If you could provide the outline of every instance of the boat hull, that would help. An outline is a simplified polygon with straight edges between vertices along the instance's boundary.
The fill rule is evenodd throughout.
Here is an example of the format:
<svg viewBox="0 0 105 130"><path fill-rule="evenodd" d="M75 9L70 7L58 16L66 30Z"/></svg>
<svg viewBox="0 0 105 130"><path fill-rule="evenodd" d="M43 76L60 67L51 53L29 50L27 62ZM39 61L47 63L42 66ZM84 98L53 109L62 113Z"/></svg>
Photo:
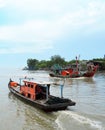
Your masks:
<svg viewBox="0 0 105 130"><path fill-rule="evenodd" d="M79 78L84 77L85 79L85 77L89 78L93 77L95 73L86 73L78 75L58 75L51 73L49 75L50 77L63 78Z"/></svg>
<svg viewBox="0 0 105 130"><path fill-rule="evenodd" d="M50 105L48 104L38 102L40 101L34 100L34 101L29 98L26 97L22 95L17 91L13 88L12 88L8 85L10 92L14 94L17 98L26 103L36 108L38 108L46 112L56 111L60 110L64 110L67 109L68 106L74 106L76 103L70 100L69 102L63 103L59 103Z"/></svg>

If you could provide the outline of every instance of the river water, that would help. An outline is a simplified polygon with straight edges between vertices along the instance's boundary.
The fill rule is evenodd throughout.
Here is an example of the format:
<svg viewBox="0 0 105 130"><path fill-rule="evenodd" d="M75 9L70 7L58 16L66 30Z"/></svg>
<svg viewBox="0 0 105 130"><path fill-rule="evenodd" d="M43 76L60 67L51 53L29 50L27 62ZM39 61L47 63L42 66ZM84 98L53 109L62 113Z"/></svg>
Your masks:
<svg viewBox="0 0 105 130"><path fill-rule="evenodd" d="M71 99L76 102L76 106L71 106L66 110L48 113L46 113L27 104L26 104L18 99L12 94L9 92L8 87L8 83L10 78L11 78L16 81L21 77L33 77L38 81L50 81L56 83L51 88L51 94L58 96L60 96L60 86L56 84L61 84L64 80L62 79L53 78L49 77L48 72L42 71L23 71L20 69L8 69L0 68L0 130L82 130L105 130L105 72L97 72L95 76L91 79L87 78L71 79L65 79L65 84L64 85L63 92L63 96Z"/></svg>

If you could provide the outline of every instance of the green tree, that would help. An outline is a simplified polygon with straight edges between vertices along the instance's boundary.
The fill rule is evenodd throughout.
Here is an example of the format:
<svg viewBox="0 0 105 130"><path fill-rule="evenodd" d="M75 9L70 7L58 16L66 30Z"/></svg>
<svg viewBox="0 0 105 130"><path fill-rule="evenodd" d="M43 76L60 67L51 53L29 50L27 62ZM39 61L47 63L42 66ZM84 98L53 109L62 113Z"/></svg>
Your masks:
<svg viewBox="0 0 105 130"><path fill-rule="evenodd" d="M46 62L48 61L42 60L38 63L38 69L42 69L47 68L47 63Z"/></svg>
<svg viewBox="0 0 105 130"><path fill-rule="evenodd" d="M28 59L27 61L27 65L30 71L31 70L36 70L38 67L38 63L40 62L36 59Z"/></svg>
<svg viewBox="0 0 105 130"><path fill-rule="evenodd" d="M56 55L52 56L51 57L51 63L54 64L65 65L65 59L63 58L60 57L62 56Z"/></svg>

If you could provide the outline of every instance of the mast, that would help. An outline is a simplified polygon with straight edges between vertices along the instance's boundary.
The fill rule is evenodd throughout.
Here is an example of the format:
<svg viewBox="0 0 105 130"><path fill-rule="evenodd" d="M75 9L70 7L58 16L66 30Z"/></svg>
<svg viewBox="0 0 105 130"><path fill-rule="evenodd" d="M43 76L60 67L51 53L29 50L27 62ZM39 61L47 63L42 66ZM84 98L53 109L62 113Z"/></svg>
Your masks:
<svg viewBox="0 0 105 130"><path fill-rule="evenodd" d="M76 55L76 66L77 72L79 69L79 65L78 67L80 56L79 54L78 58Z"/></svg>
<svg viewBox="0 0 105 130"><path fill-rule="evenodd" d="M78 72L78 59L76 55L76 69Z"/></svg>

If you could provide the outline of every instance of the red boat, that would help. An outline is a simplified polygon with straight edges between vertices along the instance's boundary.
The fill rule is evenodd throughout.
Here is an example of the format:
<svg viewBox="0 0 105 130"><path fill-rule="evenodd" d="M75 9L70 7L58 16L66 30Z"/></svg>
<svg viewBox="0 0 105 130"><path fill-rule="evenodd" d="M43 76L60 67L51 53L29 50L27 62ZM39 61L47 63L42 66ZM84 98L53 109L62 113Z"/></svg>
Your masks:
<svg viewBox="0 0 105 130"><path fill-rule="evenodd" d="M82 72L79 70L78 63L77 59L76 58L76 63L75 67L68 68L62 69L60 68L59 70L59 68L54 70L54 71L49 74L51 77L67 78L72 78L87 77L93 77L97 70L98 66L98 65L89 64L87 68L87 71L86 72Z"/></svg>
<svg viewBox="0 0 105 130"><path fill-rule="evenodd" d="M91 66L91 69L86 71L86 72L83 73L78 70L70 69L72 68L60 70L59 72L55 73L54 72L49 74L51 77L55 77L64 78L72 78L85 77L93 77L96 72L98 67L96 66ZM58 70L57 69L57 71L58 71Z"/></svg>

